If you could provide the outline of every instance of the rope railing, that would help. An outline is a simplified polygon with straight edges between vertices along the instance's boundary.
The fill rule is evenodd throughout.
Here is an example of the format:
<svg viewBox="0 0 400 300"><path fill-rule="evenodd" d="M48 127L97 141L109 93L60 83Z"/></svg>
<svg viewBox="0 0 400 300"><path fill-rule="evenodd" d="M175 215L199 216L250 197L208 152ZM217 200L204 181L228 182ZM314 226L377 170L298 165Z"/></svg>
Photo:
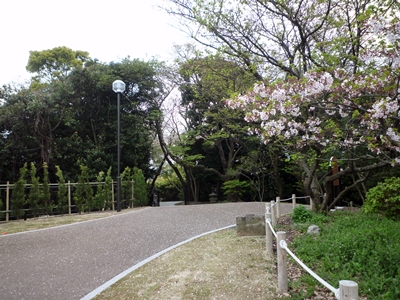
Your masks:
<svg viewBox="0 0 400 300"><path fill-rule="evenodd" d="M273 253L272 236L276 237L277 243L278 275L278 288L283 292L287 292L288 288L287 253L304 269L319 282L334 293L335 297L340 300L358 300L358 285L356 282L348 280L343 280L339 281L339 287L338 289L334 287L319 276L303 263L288 247L286 241L286 232L275 232L273 221L277 216L273 217L276 213L275 209L278 205L271 201L270 203L266 203L265 223L266 235L266 252L271 254Z"/></svg>
<svg viewBox="0 0 400 300"><path fill-rule="evenodd" d="M339 298L339 289L334 288L334 287L324 280L318 275L314 272L306 265L289 249L285 240L281 240L279 246L287 251L292 258L302 267L312 276L319 282L326 287L335 294L336 298L340 299Z"/></svg>

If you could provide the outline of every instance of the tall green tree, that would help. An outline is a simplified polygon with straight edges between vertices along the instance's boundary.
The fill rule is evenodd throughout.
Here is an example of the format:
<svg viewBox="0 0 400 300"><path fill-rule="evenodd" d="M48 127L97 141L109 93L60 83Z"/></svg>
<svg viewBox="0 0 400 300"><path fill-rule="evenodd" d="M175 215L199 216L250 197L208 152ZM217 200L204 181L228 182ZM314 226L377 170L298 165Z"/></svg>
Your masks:
<svg viewBox="0 0 400 300"><path fill-rule="evenodd" d="M239 179L240 173L238 166L238 161L249 150L244 148L250 138L247 134L247 127L243 120L244 115L239 111L235 111L225 107L224 99L230 96L247 90L254 82L254 77L233 61L218 56L199 57L183 62L180 67L180 73L184 81L180 88L182 92L182 106L186 106L185 117L188 121L188 132L181 141L181 152L178 156L183 157L180 161L184 168L193 199L198 201L201 184L208 185L205 197L214 190L220 190L222 182ZM230 192L227 199L231 197Z"/></svg>
<svg viewBox="0 0 400 300"><path fill-rule="evenodd" d="M64 46L56 47L56 48L39 51L30 51L28 62L26 68L28 72L34 73L38 74L34 78L36 82L49 82L56 80L65 79L74 69L83 67L84 63L90 60L89 53L84 51L76 51Z"/></svg>
<svg viewBox="0 0 400 300"><path fill-rule="evenodd" d="M150 176L149 166L153 128L149 115L154 108L153 104L161 89L157 75L162 63L154 60L145 62L141 60L127 58L118 62L104 63L91 60L87 53L62 47L42 51L32 51L27 68L35 75L30 86L8 86L0 89L1 97L5 101L0 108L0 139L2 147L0 158L0 177L10 181L9 174L17 174L25 161L43 163L48 163L50 181L56 181L56 164L62 169L66 178L74 180L78 177L81 163L87 165L93 178L101 171L106 170L111 166L112 170L116 170L116 157L117 105L116 96L111 88L113 80L120 79L126 83L127 89L121 98L121 146L122 152L121 164L123 168L137 166L144 170L146 177ZM116 177L115 171L111 176Z"/></svg>

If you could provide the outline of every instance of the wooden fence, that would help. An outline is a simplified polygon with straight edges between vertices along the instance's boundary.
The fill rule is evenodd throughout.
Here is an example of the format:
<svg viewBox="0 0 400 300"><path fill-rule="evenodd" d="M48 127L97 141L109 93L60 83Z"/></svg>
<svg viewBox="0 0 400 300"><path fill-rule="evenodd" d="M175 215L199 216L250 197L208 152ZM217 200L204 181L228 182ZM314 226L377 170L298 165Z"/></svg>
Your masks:
<svg viewBox="0 0 400 300"><path fill-rule="evenodd" d="M288 292L288 280L287 257L288 254L315 279L334 293L336 298L342 300L358 300L358 285L356 282L349 280L340 280L338 289L335 288L316 274L301 261L288 247L286 241L286 232L280 231L276 233L273 227L277 224L277 219L279 219L281 210L280 203L284 201L288 201L292 200L293 206L293 210L296 206L296 195L292 195L292 198L281 200L277 197L276 201L271 201L270 203L266 203L265 224L266 234L266 252L273 255L273 235L276 239L278 276L278 288L283 292Z"/></svg>
<svg viewBox="0 0 400 300"><path fill-rule="evenodd" d="M5 189L5 200L2 196L0 199L4 204L5 201L5 210L1 210L0 213L5 213L5 221L9 222L11 214L13 211L11 208L10 196L15 185L8 182L5 184L0 184L0 191ZM67 186L68 211L69 216L72 214L72 210L76 205L73 204L73 195L72 188L78 185L78 183L72 183L69 181L64 184ZM117 183L115 180L110 183L111 187L111 208L113 211L115 210L116 196L115 188ZM134 182L132 179L131 181L122 181L121 185L125 183L130 182L131 184L131 198L126 200L133 202L134 198ZM105 182L87 182L89 183L84 183L92 186L105 185ZM49 183L50 188L58 188L59 184L57 183ZM25 188L29 188L33 185L29 184L25 184ZM43 186L43 183L38 186ZM24 209L26 211L30 209Z"/></svg>

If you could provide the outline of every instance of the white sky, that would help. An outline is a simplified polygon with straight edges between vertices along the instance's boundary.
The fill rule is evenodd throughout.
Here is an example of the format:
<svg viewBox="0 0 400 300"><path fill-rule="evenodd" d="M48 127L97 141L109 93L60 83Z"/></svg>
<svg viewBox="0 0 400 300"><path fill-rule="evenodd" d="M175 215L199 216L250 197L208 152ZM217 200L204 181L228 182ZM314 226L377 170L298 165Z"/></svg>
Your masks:
<svg viewBox="0 0 400 300"><path fill-rule="evenodd" d="M0 86L6 83L17 82L22 82L30 77L25 68L29 57L29 51L35 50L39 51L61 46L65 46L75 50L88 51L92 59L96 58L102 62L117 61L128 56L145 60L155 57L161 60L167 60L171 59L173 44L181 45L190 40L182 32L172 26L173 21L169 15L155 6L163 0L119 0L115 1L103 0L0 0Z"/></svg>

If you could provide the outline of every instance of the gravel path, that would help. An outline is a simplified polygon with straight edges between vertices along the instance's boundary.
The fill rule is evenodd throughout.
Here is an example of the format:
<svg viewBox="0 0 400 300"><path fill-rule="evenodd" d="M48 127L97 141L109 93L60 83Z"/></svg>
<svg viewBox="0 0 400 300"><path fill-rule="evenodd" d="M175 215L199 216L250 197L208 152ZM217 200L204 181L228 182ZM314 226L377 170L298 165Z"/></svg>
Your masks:
<svg viewBox="0 0 400 300"><path fill-rule="evenodd" d="M79 299L120 273L141 261L165 249L190 238L209 231L235 224L236 217L248 214L265 214L265 203L251 202L253 203L236 203L166 207L154 207L106 218L55 228L0 237L0 299L24 299L28 300L41 299Z"/></svg>

